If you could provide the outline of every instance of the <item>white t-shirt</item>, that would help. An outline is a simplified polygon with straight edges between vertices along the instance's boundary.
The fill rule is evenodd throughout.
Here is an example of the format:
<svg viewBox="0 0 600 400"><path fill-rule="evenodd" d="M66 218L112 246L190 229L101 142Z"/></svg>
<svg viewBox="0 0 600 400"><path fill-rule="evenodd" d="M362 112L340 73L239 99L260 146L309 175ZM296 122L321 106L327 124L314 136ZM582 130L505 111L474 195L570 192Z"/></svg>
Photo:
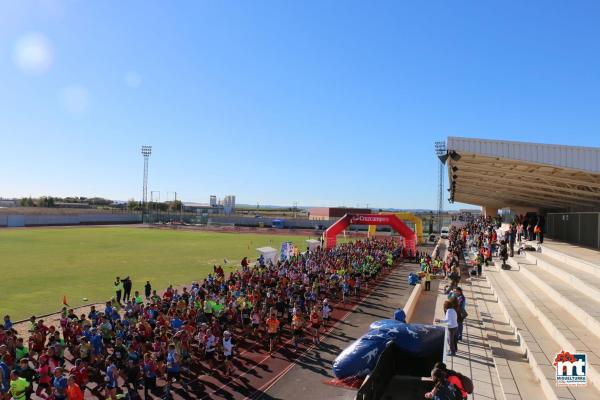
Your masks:
<svg viewBox="0 0 600 400"><path fill-rule="evenodd" d="M232 354L233 346L234 346L231 340L231 338L227 340L224 337L223 340L223 352L225 356L231 356Z"/></svg>
<svg viewBox="0 0 600 400"><path fill-rule="evenodd" d="M216 339L214 335L212 335L207 338L206 347L206 352L212 352L215 350L214 347L216 344Z"/></svg>
<svg viewBox="0 0 600 400"><path fill-rule="evenodd" d="M440 323L447 323L448 328L454 328L458 327L457 317L457 313L456 312L453 308L449 308L446 312L446 318L442 320L440 320Z"/></svg>
<svg viewBox="0 0 600 400"><path fill-rule="evenodd" d="M329 317L329 315L331 311L331 307L327 304L328 305L324 305L322 309L323 317L325 318Z"/></svg>

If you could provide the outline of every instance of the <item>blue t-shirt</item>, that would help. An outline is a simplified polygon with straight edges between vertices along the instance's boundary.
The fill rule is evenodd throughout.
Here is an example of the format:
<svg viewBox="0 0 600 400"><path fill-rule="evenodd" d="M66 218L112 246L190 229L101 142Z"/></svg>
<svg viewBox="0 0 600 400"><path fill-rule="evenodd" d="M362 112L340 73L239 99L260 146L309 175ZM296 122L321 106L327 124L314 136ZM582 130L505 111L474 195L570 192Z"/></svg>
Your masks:
<svg viewBox="0 0 600 400"><path fill-rule="evenodd" d="M9 385L10 375L10 371L8 367L4 362L0 361L0 369L2 370L3 374L3 379L1 383L0 389L3 393L4 392L8 391Z"/></svg>
<svg viewBox="0 0 600 400"><path fill-rule="evenodd" d="M167 356L167 371L170 372L176 373L180 371L180 367L176 361L175 354L174 352L169 352Z"/></svg>
<svg viewBox="0 0 600 400"><path fill-rule="evenodd" d="M91 342L94 348L98 350L103 348L103 342L102 337L100 334L96 334L92 336Z"/></svg>
<svg viewBox="0 0 600 400"><path fill-rule="evenodd" d="M178 318L176 318L171 321L171 326L173 330L179 330L181 329L183 325L183 321Z"/></svg>
<svg viewBox="0 0 600 400"><path fill-rule="evenodd" d="M110 388L114 388L118 385L117 384L116 368L114 364L110 364L107 368L106 372L106 376L108 380L107 386Z"/></svg>
<svg viewBox="0 0 600 400"><path fill-rule="evenodd" d="M144 364L144 366L143 368L145 377L150 378L156 378L156 373L154 368L153 368L148 364Z"/></svg>
<svg viewBox="0 0 600 400"><path fill-rule="evenodd" d="M66 394L68 383L67 377L63 375L61 375L61 376L57 378L55 377L53 382L53 386L59 394Z"/></svg>

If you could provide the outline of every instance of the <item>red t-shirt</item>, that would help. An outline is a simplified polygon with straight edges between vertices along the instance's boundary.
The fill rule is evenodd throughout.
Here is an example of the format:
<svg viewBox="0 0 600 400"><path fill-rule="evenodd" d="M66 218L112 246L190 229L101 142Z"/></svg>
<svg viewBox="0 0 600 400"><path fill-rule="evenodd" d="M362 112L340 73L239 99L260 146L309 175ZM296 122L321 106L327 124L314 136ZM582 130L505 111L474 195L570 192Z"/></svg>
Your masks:
<svg viewBox="0 0 600 400"><path fill-rule="evenodd" d="M460 391L461 395L463 398L467 398L468 394L465 390L460 379L457 375L449 375L447 378L448 382L452 384Z"/></svg>
<svg viewBox="0 0 600 400"><path fill-rule="evenodd" d="M74 375L76 383L81 386L85 386L87 384L88 380L88 374L86 366L82 366L78 368L77 367L73 367L70 371L71 374Z"/></svg>

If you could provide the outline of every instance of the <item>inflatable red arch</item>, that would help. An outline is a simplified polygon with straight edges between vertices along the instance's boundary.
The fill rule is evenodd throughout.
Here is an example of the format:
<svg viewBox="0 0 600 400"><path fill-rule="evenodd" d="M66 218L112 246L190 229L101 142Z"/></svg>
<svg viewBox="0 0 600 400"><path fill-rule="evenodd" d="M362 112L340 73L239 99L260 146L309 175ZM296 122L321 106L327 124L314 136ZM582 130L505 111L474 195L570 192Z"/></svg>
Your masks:
<svg viewBox="0 0 600 400"><path fill-rule="evenodd" d="M346 229L350 225L389 225L404 238L404 243L405 249L415 254L416 248L416 234L400 219L396 215L390 214L383 214L379 215L369 214L346 214L327 229L324 234L326 249L334 248L336 244L337 235Z"/></svg>

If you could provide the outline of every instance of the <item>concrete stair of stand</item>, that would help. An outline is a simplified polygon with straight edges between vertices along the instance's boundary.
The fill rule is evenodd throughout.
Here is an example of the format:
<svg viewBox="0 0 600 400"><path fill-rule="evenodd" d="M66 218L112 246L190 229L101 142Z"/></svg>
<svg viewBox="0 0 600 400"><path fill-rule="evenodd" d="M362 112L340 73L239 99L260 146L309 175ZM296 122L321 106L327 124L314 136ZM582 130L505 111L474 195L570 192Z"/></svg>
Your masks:
<svg viewBox="0 0 600 400"><path fill-rule="evenodd" d="M542 267L528 261L526 257L522 257L509 258L509 264L520 272L522 276L535 285L539 291L545 294L558 306L575 318L577 321L586 326L589 331L594 333L596 337L595 340L600 340L600 297L593 295L565 280L551 273Z"/></svg>
<svg viewBox="0 0 600 400"><path fill-rule="evenodd" d="M474 306L482 323L486 341L489 346L498 377L498 381L501 388L502 398L506 400L523 400L540 398L544 391L539 380L534 374L525 356L526 352L514 328L510 324L498 302L496 296L490 287L488 279L472 278L472 289Z"/></svg>
<svg viewBox="0 0 600 400"><path fill-rule="evenodd" d="M542 252L525 252L525 257L528 263L536 265L545 271L550 273L559 278L585 295L594 299L600 299L600 265L596 265L580 259L560 254L548 248L542 248Z"/></svg>
<svg viewBox="0 0 600 400"><path fill-rule="evenodd" d="M594 276L595 277L600 278L600 251L567 244L559 242L541 244L542 254L551 257L558 264L573 268L586 274L586 277Z"/></svg>
<svg viewBox="0 0 600 400"><path fill-rule="evenodd" d="M563 310L547 295L542 292L519 271L504 271L497 268L486 271L487 278L493 291L498 299L498 304L504 315L516 332L523 353L527 358L532 371L539 382L541 392L538 398L588 400L600 398L600 391L596 384L600 382L597 378L598 365L596 356L592 354L588 346L583 344L580 339L589 340L591 333L585 327ZM554 356L562 350L572 351L579 350L587 351L589 364L595 357L593 369L588 364L588 378L593 382L584 387L557 387L555 377ZM573 328L568 328L566 324L573 324Z"/></svg>

